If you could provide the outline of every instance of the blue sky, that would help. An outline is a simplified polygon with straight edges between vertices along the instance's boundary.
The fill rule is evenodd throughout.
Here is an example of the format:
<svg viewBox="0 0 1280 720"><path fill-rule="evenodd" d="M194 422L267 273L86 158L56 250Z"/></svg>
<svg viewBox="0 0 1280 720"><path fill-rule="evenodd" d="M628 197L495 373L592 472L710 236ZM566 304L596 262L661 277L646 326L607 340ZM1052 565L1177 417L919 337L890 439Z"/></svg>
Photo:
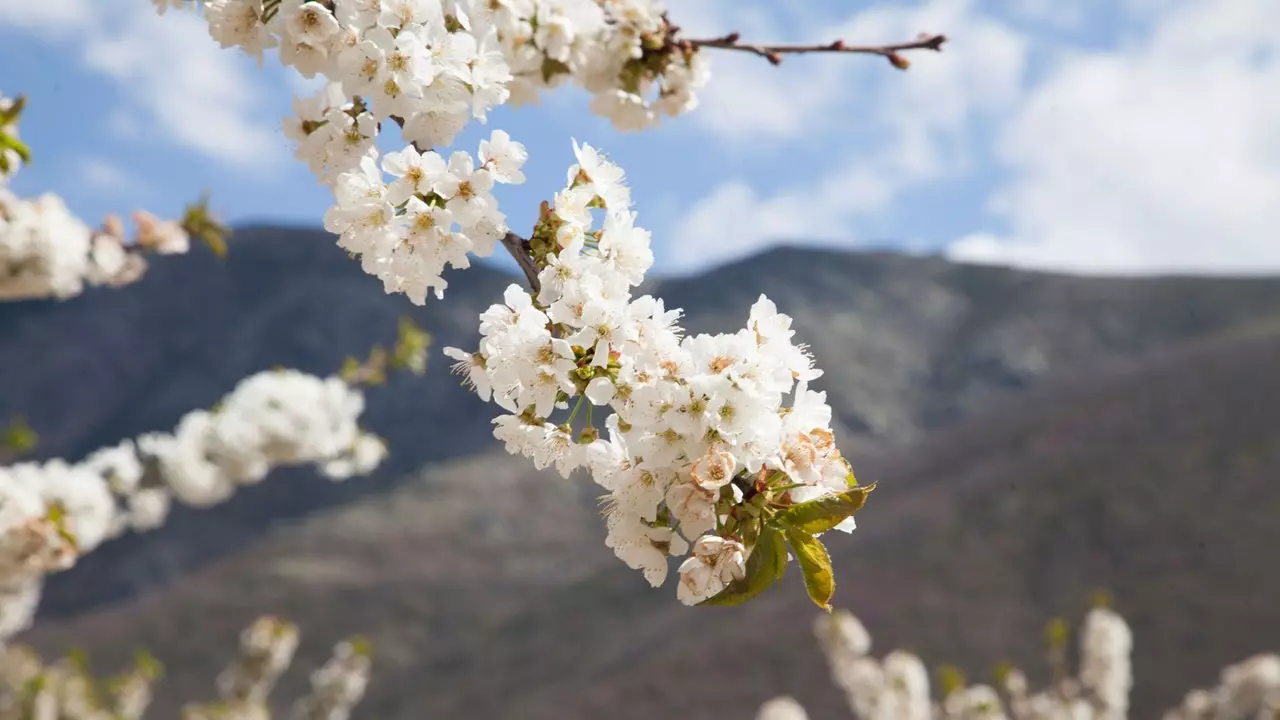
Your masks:
<svg viewBox="0 0 1280 720"><path fill-rule="evenodd" d="M738 30L751 40L887 42L909 39L921 31L948 33L951 40L943 54L912 54L912 70L898 73L877 57L794 56L775 69L755 56L713 54L713 77L697 111L641 134L619 134L587 111L583 93L561 89L536 106L499 112L489 121L529 147L528 183L501 189L499 199L516 231L529 227L539 203L563 183L572 137L601 147L627 170L642 224L654 232L658 270L684 273L757 251L778 241L946 253L958 259L1080 272L1276 272L1280 259L1280 4L1272 0L1076 0L919 0L877 4L836 0L670 0L672 18L696 35ZM30 98L22 130L37 159L14 183L20 195L57 191L86 220L140 207L170 216L206 188L230 221L318 225L330 196L293 157L279 126L301 81L269 59L264 68L209 41L198 18L178 12L156 17L148 0L44 0L0 4L0 90ZM473 126L458 144L471 150L488 128Z"/></svg>

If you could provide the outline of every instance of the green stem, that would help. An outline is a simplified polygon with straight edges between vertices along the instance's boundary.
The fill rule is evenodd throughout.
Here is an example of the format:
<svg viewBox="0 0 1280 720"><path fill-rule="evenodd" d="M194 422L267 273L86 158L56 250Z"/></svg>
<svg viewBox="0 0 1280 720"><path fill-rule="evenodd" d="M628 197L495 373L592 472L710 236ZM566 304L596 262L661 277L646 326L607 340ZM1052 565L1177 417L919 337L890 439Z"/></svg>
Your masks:
<svg viewBox="0 0 1280 720"><path fill-rule="evenodd" d="M573 422L576 416L585 399L585 395L580 396L571 413L566 423L572 431Z"/></svg>

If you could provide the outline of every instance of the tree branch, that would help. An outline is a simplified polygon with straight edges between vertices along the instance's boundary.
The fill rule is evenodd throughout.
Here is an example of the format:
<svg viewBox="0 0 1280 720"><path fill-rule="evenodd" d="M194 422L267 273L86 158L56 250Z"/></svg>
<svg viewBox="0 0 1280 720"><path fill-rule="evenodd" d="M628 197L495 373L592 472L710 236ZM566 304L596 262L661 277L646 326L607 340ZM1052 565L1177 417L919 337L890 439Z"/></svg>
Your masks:
<svg viewBox="0 0 1280 720"><path fill-rule="evenodd" d="M709 48L746 52L766 58L773 65L780 64L784 55L814 53L841 53L877 55L887 58L895 68L906 70L910 63L899 54L904 51L929 50L940 52L947 39L945 35L922 33L915 41L902 43L876 46L858 45L848 45L838 39L830 43L809 45L784 44L780 45L761 45L742 42L737 31L718 38L702 39L677 39L672 42L677 46L690 50ZM672 34L679 29L676 25L671 27Z"/></svg>
<svg viewBox="0 0 1280 720"><path fill-rule="evenodd" d="M528 241L513 232L508 232L502 239L502 244L517 262L524 274L529 284L532 294L536 295L540 289L540 283L538 279L538 271L534 264L528 245Z"/></svg>

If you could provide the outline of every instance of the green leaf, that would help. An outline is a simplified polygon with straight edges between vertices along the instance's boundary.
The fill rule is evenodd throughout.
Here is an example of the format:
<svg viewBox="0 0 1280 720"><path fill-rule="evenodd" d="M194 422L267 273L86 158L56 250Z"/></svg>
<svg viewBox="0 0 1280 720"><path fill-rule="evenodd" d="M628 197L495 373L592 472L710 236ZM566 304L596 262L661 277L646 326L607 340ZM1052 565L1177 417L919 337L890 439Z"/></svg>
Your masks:
<svg viewBox="0 0 1280 720"><path fill-rule="evenodd" d="M840 494L794 505L778 514L775 518L782 524L809 535L816 535L830 530L857 512L864 504L868 495L877 487L873 484L868 486L854 488Z"/></svg>
<svg viewBox="0 0 1280 720"><path fill-rule="evenodd" d="M786 527L785 534L787 539L802 571L807 591L810 597L816 605L830 613L831 608L830 601L834 593L835 585L830 556L820 540L794 528Z"/></svg>
<svg viewBox="0 0 1280 720"><path fill-rule="evenodd" d="M163 676L163 664L148 651L144 649L137 649L135 652L135 666L138 672L148 679L153 680L157 679Z"/></svg>
<svg viewBox="0 0 1280 720"><path fill-rule="evenodd" d="M425 372L427 360L427 353L432 341L432 335L406 316L401 316L398 322L397 337L392 356L392 366L398 370L409 370L418 376Z"/></svg>
<svg viewBox="0 0 1280 720"><path fill-rule="evenodd" d="M1070 627L1067 621L1063 618L1057 617L1048 622L1045 629L1046 642L1050 650L1059 650L1065 648L1069 642L1070 634Z"/></svg>
<svg viewBox="0 0 1280 720"><path fill-rule="evenodd" d="M945 664L937 668L936 673L939 686L942 691L942 697L945 698L954 693L963 690L967 684L967 680L962 671L954 665L949 664Z"/></svg>
<svg viewBox="0 0 1280 720"><path fill-rule="evenodd" d="M704 601L699 605L718 606L733 606L742 604L752 599L781 579L787 560L787 548L782 534L777 528L766 526L762 531L746 563L746 571L743 580L735 581L718 594Z"/></svg>
<svg viewBox="0 0 1280 720"><path fill-rule="evenodd" d="M4 110L0 110L0 126L6 125L17 122L25 106L25 95L19 95L12 100L9 107Z"/></svg>
<svg viewBox="0 0 1280 720"><path fill-rule="evenodd" d="M372 642L363 636L355 636L348 639L353 653L358 656L371 657L373 653L373 647Z"/></svg>
<svg viewBox="0 0 1280 720"><path fill-rule="evenodd" d="M228 249L226 240L232 233L229 227L222 224L213 214L210 208L210 193L204 192L200 200L187 206L180 224L189 235L198 239L202 242L220 259L225 259Z"/></svg>
<svg viewBox="0 0 1280 720"><path fill-rule="evenodd" d="M0 431L0 450L20 455L29 451L38 444L39 436L27 423L23 415L14 415L9 426Z"/></svg>
<svg viewBox="0 0 1280 720"><path fill-rule="evenodd" d="M30 164L31 160L31 154L29 148L21 140L4 133L0 133L0 150L14 150L24 164Z"/></svg>

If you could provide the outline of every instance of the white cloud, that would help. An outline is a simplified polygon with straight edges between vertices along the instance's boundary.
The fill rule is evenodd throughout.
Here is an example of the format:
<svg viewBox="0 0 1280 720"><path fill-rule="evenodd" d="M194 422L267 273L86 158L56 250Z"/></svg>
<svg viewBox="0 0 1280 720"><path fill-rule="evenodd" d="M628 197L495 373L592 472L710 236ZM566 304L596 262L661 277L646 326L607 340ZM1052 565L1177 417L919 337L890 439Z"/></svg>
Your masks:
<svg viewBox="0 0 1280 720"><path fill-rule="evenodd" d="M912 66L906 73L893 73L877 62L855 58L843 59L847 63L862 62L854 68L861 76L858 83L851 83L855 92L869 85L873 88L865 105L868 112L851 117L851 121L868 123L877 132L895 138L902 152L923 157L936 156L949 148L950 162L963 162L967 155L963 138L976 114L997 112L1010 106L1022 92L1029 40L999 20L978 13L972 0L933 0L916 7L882 6L854 15L846 25L843 36L852 44L874 44L897 38L910 38L921 32L947 34L948 41L939 55L923 51L909 54Z"/></svg>
<svg viewBox="0 0 1280 720"><path fill-rule="evenodd" d="M752 118L749 131L760 133L766 116L778 135L804 131L809 142L833 149L831 166L815 169L816 180L763 195L740 180L723 183L697 202L678 220L662 262L679 271L748 254L772 242L793 241L858 244L857 219L889 209L902 191L959 171L969 163L968 137L975 119L1010 108L1021 92L1028 40L1005 25L977 14L969 0L934 0L915 7L883 6L854 15L837 34L851 43L879 43L891 38L910 38L923 31L942 31L953 37L940 56L914 55L912 69L902 74L881 59L860 57L809 58L806 67L811 83L782 81L775 86L769 79L775 70L763 64L750 77L732 78L726 92L742 104L739 114ZM825 110L839 121L833 132L817 135L808 91L821 96L820 103L844 100L846 108ZM726 79L717 68L710 87L720 86ZM787 102L798 95L801 102L788 107ZM775 103L793 110L768 109Z"/></svg>
<svg viewBox="0 0 1280 720"><path fill-rule="evenodd" d="M1149 20L1167 11L1175 4L1185 0L1074 0L1068 3L1057 0L1001 0L1002 9L1013 17L1040 25L1064 30L1083 31L1109 26L1113 28L1133 20Z"/></svg>
<svg viewBox="0 0 1280 720"><path fill-rule="evenodd" d="M842 72L835 64L824 62L819 58L793 58L774 68L763 58L749 54L723 50L705 50L712 68L712 80L700 94L700 105L691 118L723 141L735 142L752 139L792 138L813 127L815 119L821 118L823 110L839 100L836 93ZM694 38L718 37L736 31L746 40L764 44L807 41L808 28L792 28L789 32L777 7L719 0L691 0L679 8L678 22L685 37Z"/></svg>
<svg viewBox="0 0 1280 720"><path fill-rule="evenodd" d="M902 129L902 135L912 135L920 118L933 125L963 120L968 108L1005 101L1020 85L1027 41L1005 25L975 13L973 0L933 0L908 6L901 4L875 6L836 24L814 13L781 14L794 7L782 3L769 12L758 6L702 0L681 8L680 21L704 37L736 30L751 41L821 43L840 38L851 44L879 44L909 40L921 32L945 32L953 38L937 58L927 51L909 54L914 66L906 74L895 72L880 58L840 56L794 56L775 68L755 55L709 50L714 75L693 118L724 141L791 140L825 130L840 130L874 116L887 123L912 125Z"/></svg>
<svg viewBox="0 0 1280 720"><path fill-rule="evenodd" d="M307 97L317 94L327 83L326 76L318 74L309 79L304 77L292 67L280 67L280 71L285 72L285 82L289 90L296 96Z"/></svg>
<svg viewBox="0 0 1280 720"><path fill-rule="evenodd" d="M115 164L102 158L91 157L80 161L77 170L78 180L85 185L99 191L105 191L116 195L127 194L136 194L145 190L145 185L136 177L131 175Z"/></svg>
<svg viewBox="0 0 1280 720"><path fill-rule="evenodd" d="M56 37L77 31L86 24L92 16L89 0L41 0L37 2L17 0L0 3L0 26L11 25L47 37Z"/></svg>
<svg viewBox="0 0 1280 720"><path fill-rule="evenodd" d="M73 49L88 68L111 78L127 102L115 107L98 109L116 127L126 127L134 135L158 130L179 144L230 165L259 168L272 165L286 156L273 119L262 121L258 114L263 103L262 88L251 61L234 52L222 49L209 37L203 20L189 12L171 12L162 17L156 14L151 3L135 0L125 3L90 2L85 0L0 1L0 25L11 25Z"/></svg>
<svg viewBox="0 0 1280 720"><path fill-rule="evenodd" d="M215 159L243 167L260 167L280 161L284 149L272 126L256 117L263 100L260 86L248 59L218 47L209 37L203 20L191 13L175 12L158 17L148 3L138 3L135 9L123 13L122 24L112 31L96 30L83 42L83 58L89 67L113 78L145 116L140 122L157 124L176 142Z"/></svg>
<svg viewBox="0 0 1280 720"><path fill-rule="evenodd" d="M784 62L781 66L772 67L762 58L743 54L721 53L712 58L712 79L700 95L698 108L693 117L719 140L734 143L745 141L794 138L814 128L837 98L834 89L839 87L842 71L830 62Z"/></svg>
<svg viewBox="0 0 1280 720"><path fill-rule="evenodd" d="M662 258L665 268L677 272L695 269L709 263L722 262L751 254L779 241L797 241L838 244L850 242L848 224L857 215L883 209L892 197L896 189L867 165L831 174L809 187L789 189L763 198L741 180L724 183L700 200L681 217L673 235L675 241L665 246Z"/></svg>
<svg viewBox="0 0 1280 720"><path fill-rule="evenodd" d="M1113 52L1069 55L1033 93L1004 130L999 157L1013 171L1010 181L992 200L992 209L1009 220L1007 237L984 231L956 240L949 253L957 259L1089 272L1212 271L1251 272L1280 270L1280 99L1280 9L1274 0L1235 0L1229 3L1184 2L1162 15L1144 43Z"/></svg>

